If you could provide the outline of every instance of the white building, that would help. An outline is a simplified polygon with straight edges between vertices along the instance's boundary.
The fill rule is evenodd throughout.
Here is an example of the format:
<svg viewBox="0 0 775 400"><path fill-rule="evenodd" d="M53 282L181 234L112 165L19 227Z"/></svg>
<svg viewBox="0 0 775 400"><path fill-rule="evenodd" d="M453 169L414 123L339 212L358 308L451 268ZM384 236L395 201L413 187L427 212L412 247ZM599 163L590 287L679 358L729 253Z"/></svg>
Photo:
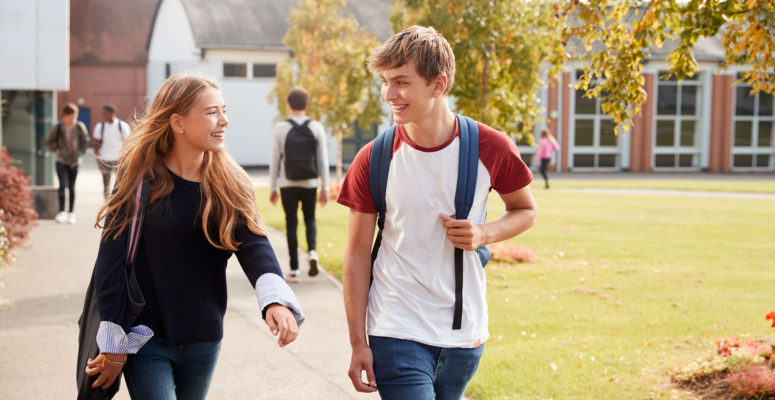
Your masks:
<svg viewBox="0 0 775 400"><path fill-rule="evenodd" d="M0 96L2 103L0 130L0 145L6 146L10 154L20 162L20 166L33 178L33 184L53 184L53 163L50 153L45 150L44 139L57 116L56 91L69 90L69 2L58 0L31 0L27 1L0 1Z"/></svg>
<svg viewBox="0 0 775 400"><path fill-rule="evenodd" d="M153 25L149 43L148 84L147 96L151 98L169 75L191 71L197 71L214 80L221 86L228 109L230 125L226 144L230 153L239 164L247 166L264 166L270 163L271 131L278 115L276 104L269 103L268 96L275 82L275 65L291 56L290 50L282 44L282 39L289 26L287 21L291 8L296 6L297 0L227 0L214 2L205 0L162 0ZM345 10L383 39L390 35L388 2L377 0L358 0L349 2ZM336 151L335 140L329 140L329 159L334 165Z"/></svg>

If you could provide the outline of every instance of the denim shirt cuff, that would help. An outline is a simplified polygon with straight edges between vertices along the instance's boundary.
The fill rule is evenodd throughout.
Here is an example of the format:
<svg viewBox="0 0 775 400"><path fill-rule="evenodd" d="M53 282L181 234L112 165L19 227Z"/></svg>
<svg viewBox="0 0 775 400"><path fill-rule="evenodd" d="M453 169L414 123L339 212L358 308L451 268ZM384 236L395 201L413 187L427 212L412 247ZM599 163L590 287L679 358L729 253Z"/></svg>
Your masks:
<svg viewBox="0 0 775 400"><path fill-rule="evenodd" d="M279 275L272 273L265 273L259 277L256 283L255 289L262 315L265 319L266 308L272 304L280 304L290 309L299 327L301 326L305 319L295 295L283 278Z"/></svg>
<svg viewBox="0 0 775 400"><path fill-rule="evenodd" d="M101 321L96 337L97 343L101 353L118 354L136 354L145 343L153 337L154 333L150 328L144 325L139 325L131 328L129 333L125 333L122 327L112 322L106 321Z"/></svg>

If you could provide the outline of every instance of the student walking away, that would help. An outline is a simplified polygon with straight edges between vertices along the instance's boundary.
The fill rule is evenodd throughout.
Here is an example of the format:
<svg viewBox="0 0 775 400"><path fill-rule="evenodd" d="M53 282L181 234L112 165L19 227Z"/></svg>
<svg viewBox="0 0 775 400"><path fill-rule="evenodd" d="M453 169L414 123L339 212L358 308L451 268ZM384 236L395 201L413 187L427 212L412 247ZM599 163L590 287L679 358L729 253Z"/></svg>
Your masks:
<svg viewBox="0 0 775 400"><path fill-rule="evenodd" d="M257 296L261 314L281 347L293 342L304 319L295 296L283 279L279 264L258 218L253 187L248 176L226 152L224 143L228 123L224 101L217 83L195 75L177 75L167 79L157 93L147 113L128 138L117 169L116 192L99 211L98 220L105 222L94 274L99 312L102 321L96 338L101 354L84 366L88 375L100 375L92 386L108 388L122 369L131 399L205 399L220 350L227 299L226 270L228 258L235 253ZM130 213L138 188L144 178L150 181L150 192L134 263L137 280L146 304L137 320L127 322L127 302L126 287L121 279L132 217Z"/></svg>
<svg viewBox="0 0 775 400"><path fill-rule="evenodd" d="M537 210L529 186L533 176L523 162L514 142L505 134L472 119L451 112L447 98L455 76L454 55L446 39L431 27L412 26L397 34L373 51L367 66L382 79L381 95L392 111L396 124L358 152L347 174L337 201L350 208L348 236L343 263L343 289L352 353L349 376L357 392L378 392L383 399L460 399L476 371L488 336L485 271L478 251L481 246L511 238L533 226ZM494 188L505 205L506 212L497 220L485 223L488 194ZM374 243L375 223L381 229Z"/></svg>
<svg viewBox="0 0 775 400"><path fill-rule="evenodd" d="M273 140L270 170L270 202L276 205L278 198L277 188L280 187L280 196L286 220L286 233L290 259L290 270L288 281L297 282L299 260L298 255L297 228L298 222L298 206L301 205L306 230L309 270L309 276L318 275L318 256L316 250L317 233L315 216L316 198L323 207L327 203L329 172L324 129L320 123L309 118L305 114L309 97L305 89L296 86L288 93L287 100L291 113L290 118L276 125L273 131ZM316 190L321 183L319 197Z"/></svg>
<svg viewBox="0 0 775 400"><path fill-rule="evenodd" d="M548 128L544 128L541 132L541 138L536 156L540 161L540 172L544 179L545 183L545 190L550 188L547 170L554 153L559 147L555 139Z"/></svg>
<svg viewBox="0 0 775 400"><path fill-rule="evenodd" d="M107 200L111 193L111 182L119 157L122 144L130 132L130 128L128 124L116 117L116 109L114 105L108 104L103 107L103 120L95 125L93 133L93 137L94 149L98 166L102 175L104 192L104 199Z"/></svg>
<svg viewBox="0 0 775 400"><path fill-rule="evenodd" d="M62 120L51 128L45 142L47 147L55 154L55 164L56 172L59 183L58 194L59 210L54 219L60 223L68 222L72 224L76 223L76 216L74 212L75 190L75 184L81 159L88 146L88 129L83 123L77 120L79 108L74 104L68 103L63 108ZM65 212L65 193L67 189L69 196L68 212Z"/></svg>

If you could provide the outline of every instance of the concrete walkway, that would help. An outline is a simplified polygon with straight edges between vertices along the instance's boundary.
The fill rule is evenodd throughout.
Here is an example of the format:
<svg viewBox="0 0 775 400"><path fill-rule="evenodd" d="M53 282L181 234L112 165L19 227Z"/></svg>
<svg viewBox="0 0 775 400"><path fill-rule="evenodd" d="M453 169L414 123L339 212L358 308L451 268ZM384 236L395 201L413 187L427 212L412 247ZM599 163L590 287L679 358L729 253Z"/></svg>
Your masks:
<svg viewBox="0 0 775 400"><path fill-rule="evenodd" d="M75 377L78 325L84 294L97 254L100 231L93 227L98 207L102 204L101 179L92 158L85 161L78 176L76 205L77 223L73 225L44 220L33 230L28 248L20 251L17 261L0 276L0 399L70 399L76 396ZM312 278L304 276L292 286L307 317L296 342L282 349L278 347L261 318L255 295L234 256L227 267L229 302L225 320L225 335L219 360L208 399L378 399L377 395L355 393L346 374L349 365L350 349L340 286L332 278L322 275ZM287 269L287 250L283 234L272 231L270 238L282 266ZM116 399L129 399L123 386ZM264 184L265 179L258 175L253 181Z"/></svg>

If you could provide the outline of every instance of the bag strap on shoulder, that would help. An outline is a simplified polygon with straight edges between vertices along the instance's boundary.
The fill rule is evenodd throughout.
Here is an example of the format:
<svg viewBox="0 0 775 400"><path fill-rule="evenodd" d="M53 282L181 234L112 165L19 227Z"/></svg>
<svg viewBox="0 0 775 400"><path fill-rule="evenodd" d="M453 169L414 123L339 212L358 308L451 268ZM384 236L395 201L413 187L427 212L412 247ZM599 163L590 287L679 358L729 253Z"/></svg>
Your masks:
<svg viewBox="0 0 775 400"><path fill-rule="evenodd" d="M466 219L472 207L475 193L478 170L479 154L479 146L478 127L473 119L460 115L456 115L458 120L460 145L457 184L455 196L456 219ZM455 301L453 319L453 330L461 330L462 320L462 311L463 305L462 301L463 287L463 250L456 247L454 251L455 269Z"/></svg>
<svg viewBox="0 0 775 400"><path fill-rule="evenodd" d="M150 184L148 178L144 177L141 183L137 188L133 205L132 220L130 227L130 236L128 244L126 264L131 266L134 262L138 244L144 218L145 210L150 190Z"/></svg>
<svg viewBox="0 0 775 400"><path fill-rule="evenodd" d="M386 130L373 141L370 157L369 170L369 186L372 199L378 212L378 218L377 222L378 230L371 256L371 261L372 269L381 243L382 233L385 221L386 205L385 199L388 174L391 160L394 141L395 132L397 124Z"/></svg>

